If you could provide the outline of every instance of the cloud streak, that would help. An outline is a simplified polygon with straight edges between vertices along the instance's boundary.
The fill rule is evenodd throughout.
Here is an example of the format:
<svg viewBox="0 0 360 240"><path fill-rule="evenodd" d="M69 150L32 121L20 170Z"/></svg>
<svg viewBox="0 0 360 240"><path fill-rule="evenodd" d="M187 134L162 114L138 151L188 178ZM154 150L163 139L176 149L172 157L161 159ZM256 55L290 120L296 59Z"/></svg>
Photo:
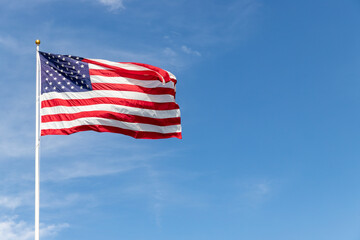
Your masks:
<svg viewBox="0 0 360 240"><path fill-rule="evenodd" d="M185 51L185 53L190 55L201 56L200 52L193 50L190 48L184 45L181 47L181 48L184 53Z"/></svg>
<svg viewBox="0 0 360 240"><path fill-rule="evenodd" d="M69 180L79 178L83 178L96 177L110 175L130 171L138 166L135 164L123 163L125 164L110 164L103 161L100 163L96 163L76 162L72 164L62 167L53 169L47 172L42 175L42 181L49 181L56 182Z"/></svg>
<svg viewBox="0 0 360 240"><path fill-rule="evenodd" d="M3 218L0 222L0 232L1 240L32 240L34 237L34 231L32 225L24 221L17 221L17 217ZM59 224L47 225L41 224L40 229L40 237L46 237L55 236L62 230L69 227L69 224L65 223L63 224Z"/></svg>
<svg viewBox="0 0 360 240"><path fill-rule="evenodd" d="M125 8L123 4L123 0L98 0L100 3L110 8L110 10L124 9Z"/></svg>
<svg viewBox="0 0 360 240"><path fill-rule="evenodd" d="M0 207L5 208L11 209L13 210L22 205L22 199L19 197L18 197L0 196Z"/></svg>

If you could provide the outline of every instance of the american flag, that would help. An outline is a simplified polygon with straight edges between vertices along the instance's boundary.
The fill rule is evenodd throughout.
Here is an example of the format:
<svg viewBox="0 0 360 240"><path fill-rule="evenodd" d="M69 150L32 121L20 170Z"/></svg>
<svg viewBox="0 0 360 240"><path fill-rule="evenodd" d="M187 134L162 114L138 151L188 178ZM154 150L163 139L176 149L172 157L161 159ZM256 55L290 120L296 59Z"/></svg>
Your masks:
<svg viewBox="0 0 360 240"><path fill-rule="evenodd" d="M156 139L176 137L181 138L180 110L175 101L176 87L176 79L174 75L162 69L146 64L123 62L113 62L105 60L80 58L76 56L47 53L39 51L41 66L41 135L67 135L78 132L91 130L99 132L111 132L124 134L135 138L150 139Z"/></svg>

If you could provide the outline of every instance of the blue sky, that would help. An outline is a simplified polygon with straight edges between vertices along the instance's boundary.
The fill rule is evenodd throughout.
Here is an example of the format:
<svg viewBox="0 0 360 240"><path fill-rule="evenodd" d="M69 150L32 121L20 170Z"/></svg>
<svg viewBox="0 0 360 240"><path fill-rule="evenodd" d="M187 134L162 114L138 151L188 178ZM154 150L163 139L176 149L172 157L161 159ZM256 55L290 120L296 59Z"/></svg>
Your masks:
<svg viewBox="0 0 360 240"><path fill-rule="evenodd" d="M360 67L360 2L353 0L336 1L234 0L165 1L113 0L0 0L0 55L1 83L0 92L2 116L0 122L0 240L33 240L34 194L35 61L35 39L41 39L41 51L118 61L147 63L169 70L178 77L177 98L182 114L183 139L139 140L117 134L85 132L67 136L46 136L41 139L41 239L92 240L96 239L159 240L239 240L360 240L360 161L360 112Z"/></svg>

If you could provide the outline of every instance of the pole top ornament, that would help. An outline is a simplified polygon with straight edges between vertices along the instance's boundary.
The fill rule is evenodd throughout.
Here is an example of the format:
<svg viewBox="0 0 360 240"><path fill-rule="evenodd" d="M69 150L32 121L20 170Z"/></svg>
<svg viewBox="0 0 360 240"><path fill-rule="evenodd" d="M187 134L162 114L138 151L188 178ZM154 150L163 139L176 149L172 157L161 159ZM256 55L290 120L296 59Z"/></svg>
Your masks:
<svg viewBox="0 0 360 240"><path fill-rule="evenodd" d="M40 45L40 40L38 39L35 41L36 45Z"/></svg>

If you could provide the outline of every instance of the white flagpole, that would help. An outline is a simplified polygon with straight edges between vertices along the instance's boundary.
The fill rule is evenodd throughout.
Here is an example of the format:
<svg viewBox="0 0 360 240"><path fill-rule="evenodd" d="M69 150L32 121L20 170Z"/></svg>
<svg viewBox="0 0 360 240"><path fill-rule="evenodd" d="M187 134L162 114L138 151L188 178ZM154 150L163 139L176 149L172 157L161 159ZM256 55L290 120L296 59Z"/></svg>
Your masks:
<svg viewBox="0 0 360 240"><path fill-rule="evenodd" d="M39 222L40 200L40 187L39 164L40 158L39 160L40 142L40 89L41 85L40 78L40 65L39 50L40 40L36 40L35 42L37 46L36 47L36 131L35 138L36 136L35 145L35 240L39 240L40 236Z"/></svg>

